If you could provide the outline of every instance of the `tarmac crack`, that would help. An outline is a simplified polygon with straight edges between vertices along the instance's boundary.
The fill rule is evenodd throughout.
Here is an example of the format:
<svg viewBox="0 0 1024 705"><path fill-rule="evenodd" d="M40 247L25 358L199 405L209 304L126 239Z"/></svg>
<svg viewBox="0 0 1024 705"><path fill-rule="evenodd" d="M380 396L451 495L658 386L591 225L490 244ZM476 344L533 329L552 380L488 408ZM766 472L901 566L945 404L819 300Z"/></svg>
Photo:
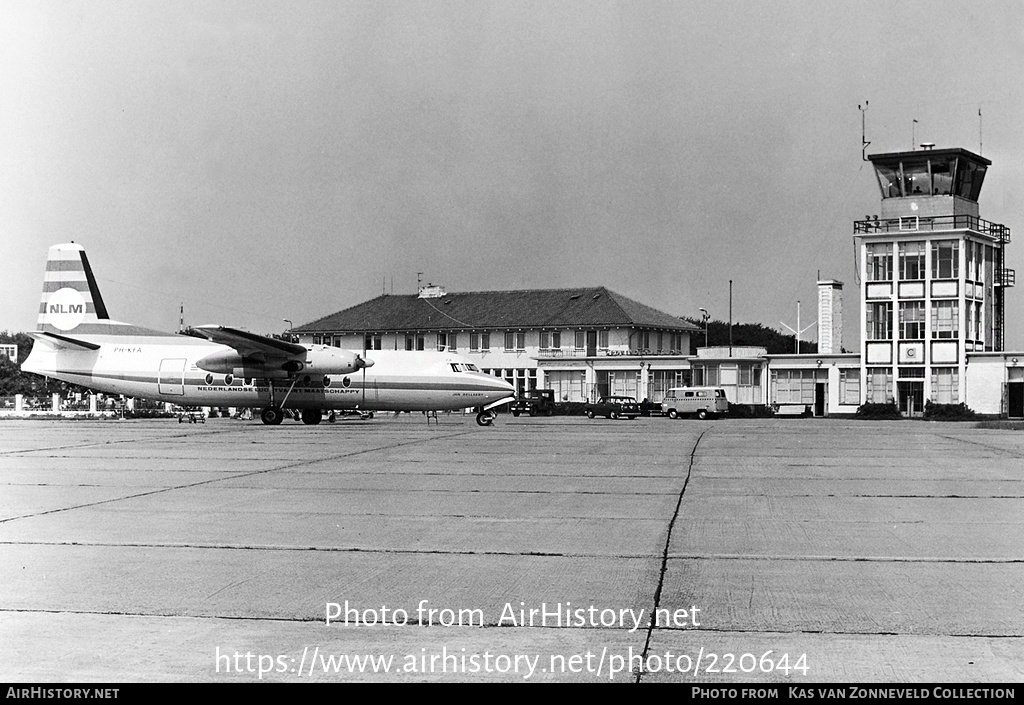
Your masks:
<svg viewBox="0 0 1024 705"><path fill-rule="evenodd" d="M1016 458L1024 459L1024 454L989 444L954 436L940 435L943 438L971 445L979 446L994 452Z"/></svg>
<svg viewBox="0 0 1024 705"><path fill-rule="evenodd" d="M629 559L646 560L659 557L657 553L645 554L632 552L627 554L604 553L577 553L550 551L491 551L483 550L399 549L335 546L290 546L222 544L156 543L121 543L66 541L0 541L0 546L41 546L97 548L129 548L242 551L334 553L397 555L477 556L493 556L586 559Z"/></svg>
<svg viewBox="0 0 1024 705"><path fill-rule="evenodd" d="M662 593L667 572L673 530L679 515L682 501L690 479L697 449L707 430L704 430L697 438L691 450L686 476L681 489L679 493L675 509L669 523L665 544L662 554L662 559L658 583L654 597L654 603L651 614L656 614L660 606ZM646 663L654 630L653 620L648 628L642 653L642 662ZM643 674L643 670L637 672L635 682L640 684Z"/></svg>
<svg viewBox="0 0 1024 705"><path fill-rule="evenodd" d="M1024 640L1024 635L1017 633L984 634L961 632L921 631L905 632L886 630L862 631L816 629L727 629L666 627L656 627L658 632L683 632L691 634L709 633L727 635L771 635L784 637L791 635L816 635L858 637L889 637L930 639L938 637L979 640ZM78 615L102 617L213 620L295 624L322 623L325 619L320 616L296 617L276 617L252 615L187 614L168 612L119 611L114 610L7 608L0 608L0 614L51 615ZM479 629L577 631L595 631L603 628L599 627L547 626L512 626L495 622L479 624L443 627L447 629ZM410 619L404 623L392 626L396 628L430 628L438 625L424 622L417 619Z"/></svg>

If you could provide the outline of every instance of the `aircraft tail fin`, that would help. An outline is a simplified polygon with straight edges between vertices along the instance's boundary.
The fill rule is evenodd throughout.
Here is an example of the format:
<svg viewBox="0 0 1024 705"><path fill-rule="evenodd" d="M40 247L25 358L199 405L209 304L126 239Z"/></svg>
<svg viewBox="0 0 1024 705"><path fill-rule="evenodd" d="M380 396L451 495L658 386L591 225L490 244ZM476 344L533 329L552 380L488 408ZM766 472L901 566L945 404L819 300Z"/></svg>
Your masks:
<svg viewBox="0 0 1024 705"><path fill-rule="evenodd" d="M67 332L77 329L81 332L98 332L111 324L105 305L83 247L74 243L57 244L49 248L45 273L42 296L36 330L48 332Z"/></svg>

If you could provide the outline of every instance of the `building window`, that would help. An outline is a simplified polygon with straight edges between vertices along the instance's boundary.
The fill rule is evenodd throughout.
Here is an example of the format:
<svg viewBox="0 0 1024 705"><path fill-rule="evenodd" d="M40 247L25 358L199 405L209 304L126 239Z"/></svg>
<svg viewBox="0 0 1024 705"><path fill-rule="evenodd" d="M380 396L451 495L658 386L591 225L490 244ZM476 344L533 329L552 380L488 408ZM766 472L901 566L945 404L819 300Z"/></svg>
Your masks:
<svg viewBox="0 0 1024 705"><path fill-rule="evenodd" d="M559 331L550 332L548 331L540 331L540 350L557 350L561 348L561 335Z"/></svg>
<svg viewBox="0 0 1024 705"><path fill-rule="evenodd" d="M840 394L839 403L845 405L860 405L860 369L840 369Z"/></svg>
<svg viewBox="0 0 1024 705"><path fill-rule="evenodd" d="M380 335L370 334L364 335L364 350L382 350L382 338Z"/></svg>
<svg viewBox="0 0 1024 705"><path fill-rule="evenodd" d="M933 301L931 311L931 326L933 338L959 338L959 320L958 301Z"/></svg>
<svg viewBox="0 0 1024 705"><path fill-rule="evenodd" d="M802 404L806 405L815 403L816 382L825 380L817 370L779 370L772 373L773 400L779 404Z"/></svg>
<svg viewBox="0 0 1024 705"><path fill-rule="evenodd" d="M715 386L719 384L719 365L710 365L706 367L705 374L705 384L708 386Z"/></svg>
<svg viewBox="0 0 1024 705"><path fill-rule="evenodd" d="M867 337L870 340L887 340L892 338L892 306L891 302L884 302L880 303L868 303L865 310L866 315Z"/></svg>
<svg viewBox="0 0 1024 705"><path fill-rule="evenodd" d="M490 350L490 332L485 332L481 334L480 349L485 352Z"/></svg>
<svg viewBox="0 0 1024 705"><path fill-rule="evenodd" d="M908 242L899 245L899 272L901 280L923 280L925 277L925 243L920 242Z"/></svg>
<svg viewBox="0 0 1024 705"><path fill-rule="evenodd" d="M866 389L866 403L875 403L880 404L894 402L892 368L867 368Z"/></svg>
<svg viewBox="0 0 1024 705"><path fill-rule="evenodd" d="M437 350L444 352L444 351L453 352L457 351L457 333L437 333Z"/></svg>
<svg viewBox="0 0 1024 705"><path fill-rule="evenodd" d="M900 323L900 338L904 340L923 340L925 336L925 313L924 302L918 301L900 303L899 313Z"/></svg>
<svg viewBox="0 0 1024 705"><path fill-rule="evenodd" d="M479 345L480 343L479 338L479 334L473 331L470 335L470 351L473 352L479 351Z"/></svg>
<svg viewBox="0 0 1024 705"><path fill-rule="evenodd" d="M866 245L867 280L872 281L892 281L892 243L873 243Z"/></svg>
<svg viewBox="0 0 1024 705"><path fill-rule="evenodd" d="M519 352L525 351L525 332L506 331L504 338L504 348L506 352L510 352L514 351Z"/></svg>
<svg viewBox="0 0 1024 705"><path fill-rule="evenodd" d="M609 346L609 333L606 329L598 332L598 345L599 349L603 350L607 350ZM644 348L648 347L647 345L643 345Z"/></svg>
<svg viewBox="0 0 1024 705"><path fill-rule="evenodd" d="M938 367L932 369L931 382L931 402L941 404L954 404L959 403L958 386L958 372L957 368L944 368Z"/></svg>
<svg viewBox="0 0 1024 705"><path fill-rule="evenodd" d="M959 241L937 241L932 243L932 279L952 279L958 277Z"/></svg>
<svg viewBox="0 0 1024 705"><path fill-rule="evenodd" d="M584 350L586 346L586 340L584 331L576 331L574 338L574 347L576 351Z"/></svg>

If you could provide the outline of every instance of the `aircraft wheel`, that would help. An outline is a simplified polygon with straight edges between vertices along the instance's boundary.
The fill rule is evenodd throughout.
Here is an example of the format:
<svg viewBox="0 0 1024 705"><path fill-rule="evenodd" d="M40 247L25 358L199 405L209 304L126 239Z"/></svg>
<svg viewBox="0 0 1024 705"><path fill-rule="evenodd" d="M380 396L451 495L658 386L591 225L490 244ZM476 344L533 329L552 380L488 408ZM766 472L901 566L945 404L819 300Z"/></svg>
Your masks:
<svg viewBox="0 0 1024 705"><path fill-rule="evenodd" d="M269 425L279 425L282 421L284 417L283 410L279 407L273 406L264 408L261 412L261 419L264 424Z"/></svg>
<svg viewBox="0 0 1024 705"><path fill-rule="evenodd" d="M487 411L483 411L478 413L476 417L476 421L479 426L491 426L494 420L494 416L491 412Z"/></svg>
<svg viewBox="0 0 1024 705"><path fill-rule="evenodd" d="M317 409L304 409L301 413L301 418L304 424L311 425L317 425L322 421L323 415L321 410Z"/></svg>

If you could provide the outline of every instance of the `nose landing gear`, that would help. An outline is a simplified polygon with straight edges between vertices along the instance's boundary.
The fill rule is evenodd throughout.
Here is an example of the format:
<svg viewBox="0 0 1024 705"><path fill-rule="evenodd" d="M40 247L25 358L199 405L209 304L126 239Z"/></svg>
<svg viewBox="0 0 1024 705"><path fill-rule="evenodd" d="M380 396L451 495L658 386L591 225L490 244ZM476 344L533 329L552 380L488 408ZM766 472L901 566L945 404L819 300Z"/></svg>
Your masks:
<svg viewBox="0 0 1024 705"><path fill-rule="evenodd" d="M480 410L476 417L476 421L479 426L488 426L492 425L496 415L493 411L485 410Z"/></svg>

